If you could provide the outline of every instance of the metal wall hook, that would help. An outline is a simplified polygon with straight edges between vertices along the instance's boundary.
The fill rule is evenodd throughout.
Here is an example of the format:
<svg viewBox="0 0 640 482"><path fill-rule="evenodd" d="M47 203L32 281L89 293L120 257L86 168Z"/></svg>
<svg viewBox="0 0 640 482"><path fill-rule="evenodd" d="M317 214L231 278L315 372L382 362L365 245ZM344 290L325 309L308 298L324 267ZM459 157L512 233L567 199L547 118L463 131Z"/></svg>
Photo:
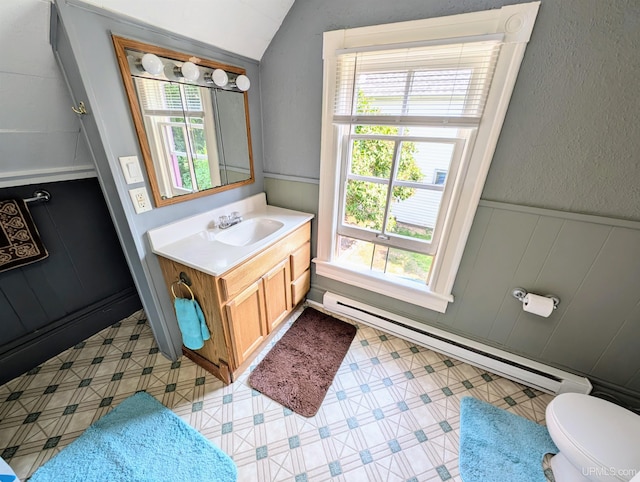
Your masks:
<svg viewBox="0 0 640 482"><path fill-rule="evenodd" d="M81 101L80 103L79 101L78 107L72 106L72 108L73 112L79 115L85 115L88 113L86 109L85 105L83 101Z"/></svg>
<svg viewBox="0 0 640 482"><path fill-rule="evenodd" d="M519 300L520 302L524 302L524 299L528 293L525 289L521 288L514 288L512 292L512 296ZM560 302L560 298L556 296L551 294L542 295L551 299L554 305L553 309L556 310Z"/></svg>

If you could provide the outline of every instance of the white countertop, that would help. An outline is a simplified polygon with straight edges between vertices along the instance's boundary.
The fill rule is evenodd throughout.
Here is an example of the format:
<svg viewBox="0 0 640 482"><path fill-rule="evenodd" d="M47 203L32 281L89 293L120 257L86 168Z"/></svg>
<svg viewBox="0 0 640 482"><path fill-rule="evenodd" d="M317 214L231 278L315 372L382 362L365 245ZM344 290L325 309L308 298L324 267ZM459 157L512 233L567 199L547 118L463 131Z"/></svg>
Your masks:
<svg viewBox="0 0 640 482"><path fill-rule="evenodd" d="M219 276L281 239L313 218L313 214L305 213L267 205L265 195L262 193L211 211L150 230L147 234L151 245L152 251L156 254L214 276ZM227 215L234 211L238 211L245 221L255 218L266 218L278 221L284 224L278 230L255 243L245 246L234 246L217 241L215 236L227 230L211 227L221 215Z"/></svg>

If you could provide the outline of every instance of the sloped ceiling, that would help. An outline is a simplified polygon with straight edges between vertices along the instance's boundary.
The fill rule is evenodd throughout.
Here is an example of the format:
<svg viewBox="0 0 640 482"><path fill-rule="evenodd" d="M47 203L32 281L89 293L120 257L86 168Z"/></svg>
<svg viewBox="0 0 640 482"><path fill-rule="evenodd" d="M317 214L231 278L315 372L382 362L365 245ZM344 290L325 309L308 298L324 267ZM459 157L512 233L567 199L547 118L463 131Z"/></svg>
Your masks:
<svg viewBox="0 0 640 482"><path fill-rule="evenodd" d="M295 0L135 0L84 0L85 2L144 22L259 61Z"/></svg>

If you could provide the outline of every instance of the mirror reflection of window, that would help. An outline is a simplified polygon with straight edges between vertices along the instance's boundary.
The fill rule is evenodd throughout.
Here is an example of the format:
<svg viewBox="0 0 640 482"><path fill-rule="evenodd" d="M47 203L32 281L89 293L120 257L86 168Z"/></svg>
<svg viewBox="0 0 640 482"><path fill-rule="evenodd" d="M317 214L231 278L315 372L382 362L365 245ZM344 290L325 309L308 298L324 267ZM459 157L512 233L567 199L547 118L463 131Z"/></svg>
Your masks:
<svg viewBox="0 0 640 482"><path fill-rule="evenodd" d="M137 76L134 80L146 130L149 136L150 147L152 151L162 197L166 198L220 186L221 182L213 108L210 92L197 86L171 82L163 82Z"/></svg>

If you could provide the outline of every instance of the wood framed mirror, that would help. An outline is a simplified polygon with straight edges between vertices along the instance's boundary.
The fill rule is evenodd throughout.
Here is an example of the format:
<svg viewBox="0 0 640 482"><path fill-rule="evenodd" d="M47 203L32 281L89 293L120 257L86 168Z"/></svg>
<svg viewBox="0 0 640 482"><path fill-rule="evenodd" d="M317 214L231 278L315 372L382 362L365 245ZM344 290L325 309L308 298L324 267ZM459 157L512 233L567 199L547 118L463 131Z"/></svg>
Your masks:
<svg viewBox="0 0 640 482"><path fill-rule="evenodd" d="M254 182L254 175L247 91L250 83L243 68L237 67L125 38L113 35L113 42L155 204L159 207L227 190Z"/></svg>

